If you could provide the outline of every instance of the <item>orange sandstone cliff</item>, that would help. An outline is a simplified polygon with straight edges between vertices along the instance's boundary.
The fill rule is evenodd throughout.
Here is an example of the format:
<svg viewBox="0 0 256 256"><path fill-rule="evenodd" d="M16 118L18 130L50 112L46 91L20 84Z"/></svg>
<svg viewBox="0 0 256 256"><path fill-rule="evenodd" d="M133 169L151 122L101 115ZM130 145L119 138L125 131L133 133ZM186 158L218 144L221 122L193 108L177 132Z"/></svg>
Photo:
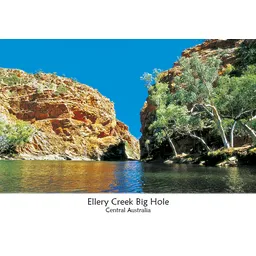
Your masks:
<svg viewBox="0 0 256 256"><path fill-rule="evenodd" d="M36 74L29 74L21 70L9 69L0 69L0 112L1 118L6 120L11 123L17 120L22 120L29 123L35 128L35 132L28 143L20 147L16 148L18 158L27 159L46 159L109 160L139 159L140 153L138 140L129 133L127 125L116 119L114 104L107 98L103 96L95 89L69 78L57 76L56 74L46 74L41 72Z"/></svg>

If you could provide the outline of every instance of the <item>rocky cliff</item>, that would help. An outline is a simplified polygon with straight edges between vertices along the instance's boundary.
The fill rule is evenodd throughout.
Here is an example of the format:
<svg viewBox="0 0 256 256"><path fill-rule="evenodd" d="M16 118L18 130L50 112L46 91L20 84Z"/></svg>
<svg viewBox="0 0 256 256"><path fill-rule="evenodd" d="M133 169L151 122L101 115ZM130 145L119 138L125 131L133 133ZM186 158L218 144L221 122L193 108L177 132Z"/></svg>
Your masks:
<svg viewBox="0 0 256 256"><path fill-rule="evenodd" d="M40 72L36 74L29 74L21 70L7 69L0 69L0 110L1 118L10 123L14 123L19 119L31 124L34 128L35 132L28 143L22 146L16 148L17 155L22 158L27 159L73 159L116 160L139 159L140 155L139 148L139 144L136 138L129 133L127 125L117 120L115 115L114 104L107 98L103 96L96 90L88 86L69 78L57 76L56 74L47 74Z"/></svg>
<svg viewBox="0 0 256 256"><path fill-rule="evenodd" d="M220 40L214 39L212 40L207 40L203 43L194 47L187 49L182 52L181 56L186 57L190 57L192 53L196 52L200 55L202 59L211 56L216 55L220 55L222 60L222 70L220 70L220 74L224 71L226 66L234 63L236 59L235 52L237 48L244 40L237 40L233 39L227 40ZM142 109L140 114L141 122L141 130L142 136L140 140L141 150L141 157L143 158L147 157L148 153L147 148L145 144L146 140L152 140L152 133L148 130L149 125L153 122L154 118L155 108L147 99ZM178 62L175 62L172 68L163 72L161 76L162 81L169 83L170 89L171 90L174 77L180 74L181 70ZM188 150L191 146L192 141L185 138L180 138L180 140L176 141L177 145L178 153ZM170 149L165 150L165 145L163 145L153 153L152 151L153 156L163 154Z"/></svg>

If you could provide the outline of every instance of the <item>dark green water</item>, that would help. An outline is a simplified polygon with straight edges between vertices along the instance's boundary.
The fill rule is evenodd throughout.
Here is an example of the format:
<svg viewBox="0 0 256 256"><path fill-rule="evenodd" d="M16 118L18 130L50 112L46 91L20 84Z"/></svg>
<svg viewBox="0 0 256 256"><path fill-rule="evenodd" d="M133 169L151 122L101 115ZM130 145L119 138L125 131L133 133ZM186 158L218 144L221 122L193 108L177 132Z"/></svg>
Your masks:
<svg viewBox="0 0 256 256"><path fill-rule="evenodd" d="M38 192L84 192L95 193L102 192L125 193L256 193L256 166L249 166L230 168L204 167L193 165L169 165L144 163L132 161L120 162L93 162L71 161L0 161L0 192L4 193L15 192L27 193Z"/></svg>

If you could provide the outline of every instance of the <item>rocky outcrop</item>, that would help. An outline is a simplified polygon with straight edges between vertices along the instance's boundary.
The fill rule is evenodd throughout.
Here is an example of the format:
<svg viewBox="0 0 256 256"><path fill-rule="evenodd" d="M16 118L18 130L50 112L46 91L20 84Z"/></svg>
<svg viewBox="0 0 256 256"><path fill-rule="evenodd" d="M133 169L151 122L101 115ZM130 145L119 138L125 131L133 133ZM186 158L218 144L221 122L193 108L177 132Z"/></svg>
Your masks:
<svg viewBox="0 0 256 256"><path fill-rule="evenodd" d="M126 125L116 119L114 104L107 98L103 96L95 89L69 78L57 76L56 74L46 74L41 72L36 74L28 74L21 70L7 69L0 69L0 111L1 115L6 117L10 122L15 122L15 120L22 120L29 123L34 127L36 131L29 143L16 149L18 154L21 158L32 159L83 159L87 160L91 159L98 160L104 159L111 160L139 159L140 156L138 140L130 134ZM118 154L113 153L113 148L119 148Z"/></svg>
<svg viewBox="0 0 256 256"><path fill-rule="evenodd" d="M236 60L235 52L237 48L244 40L238 40L233 39L227 40L220 40L215 39L211 40L207 40L203 43L194 47L187 49L180 54L184 57L190 57L192 53L196 52L200 55L202 59L219 54L222 60L222 70L220 70L220 74L224 71L227 64L233 64ZM142 136L140 140L141 150L141 157L145 159L148 155L148 150L145 142L148 140L153 142L153 135L148 128L154 119L155 112L155 108L147 99L142 109L140 114L141 124L141 130ZM171 91L173 83L173 78L181 73L181 69L178 62L175 62L172 68L163 72L161 76L162 81L168 83ZM195 142L186 138L181 138L175 141L177 144L178 153L181 153L185 151L189 152L192 147ZM164 143L161 147L150 152L151 156L156 157L160 155L163 157L167 153L171 151L168 145ZM248 141L245 141L238 143L239 138L235 138L235 144L240 145Z"/></svg>

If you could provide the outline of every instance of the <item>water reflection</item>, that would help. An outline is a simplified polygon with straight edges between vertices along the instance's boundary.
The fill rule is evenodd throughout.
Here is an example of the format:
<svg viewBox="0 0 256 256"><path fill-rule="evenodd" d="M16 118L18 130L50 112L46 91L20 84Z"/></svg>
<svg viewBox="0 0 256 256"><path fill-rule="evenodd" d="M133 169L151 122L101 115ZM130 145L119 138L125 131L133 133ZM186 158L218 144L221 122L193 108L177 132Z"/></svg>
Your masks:
<svg viewBox="0 0 256 256"><path fill-rule="evenodd" d="M227 178L227 184L230 190L230 192L244 192L243 186L244 188L244 182L240 174L239 169L238 167L231 167L233 168L229 168Z"/></svg>
<svg viewBox="0 0 256 256"><path fill-rule="evenodd" d="M111 192L130 193L132 192L139 193L143 192L142 185L143 183L142 178L143 170L142 163L138 162L128 161L124 162L120 162L120 164L116 166L115 173L115 181L111 186L110 190L103 191L106 192Z"/></svg>
<svg viewBox="0 0 256 256"><path fill-rule="evenodd" d="M10 161L0 161L0 192L19 191L21 190L21 186L20 185L22 177L21 178L22 174L19 167L20 167L20 165L18 161L13 161L11 166L7 163Z"/></svg>
<svg viewBox="0 0 256 256"><path fill-rule="evenodd" d="M25 164L23 164L21 169L23 174L22 179L22 192L38 191L41 192L93 192L97 193L110 188L110 186L114 181L115 176L114 175L115 165L110 163L97 162L93 163L83 162L69 162L62 161L56 162L54 161L49 163L44 161L40 162L42 166L39 171L35 171L36 166L39 164L31 161L24 161Z"/></svg>
<svg viewBox="0 0 256 256"><path fill-rule="evenodd" d="M87 192L91 193L106 192L142 192L142 186L141 182L142 170L141 163L133 162L112 162L96 162L62 161L0 161L0 192Z"/></svg>
<svg viewBox="0 0 256 256"><path fill-rule="evenodd" d="M193 165L177 165L145 164L144 171L144 181L143 192L148 193L225 193L240 193L244 192L249 193L256 193L256 170L255 166L247 166L232 168L206 167Z"/></svg>
<svg viewBox="0 0 256 256"><path fill-rule="evenodd" d="M203 167L191 165L170 165L143 163L134 161L118 162L49 161L0 161L0 192L20 192L24 193L29 192L73 192L97 193L102 192L125 193L241 193L256 192L256 168L252 166L250 167L223 168L211 167Z"/></svg>

